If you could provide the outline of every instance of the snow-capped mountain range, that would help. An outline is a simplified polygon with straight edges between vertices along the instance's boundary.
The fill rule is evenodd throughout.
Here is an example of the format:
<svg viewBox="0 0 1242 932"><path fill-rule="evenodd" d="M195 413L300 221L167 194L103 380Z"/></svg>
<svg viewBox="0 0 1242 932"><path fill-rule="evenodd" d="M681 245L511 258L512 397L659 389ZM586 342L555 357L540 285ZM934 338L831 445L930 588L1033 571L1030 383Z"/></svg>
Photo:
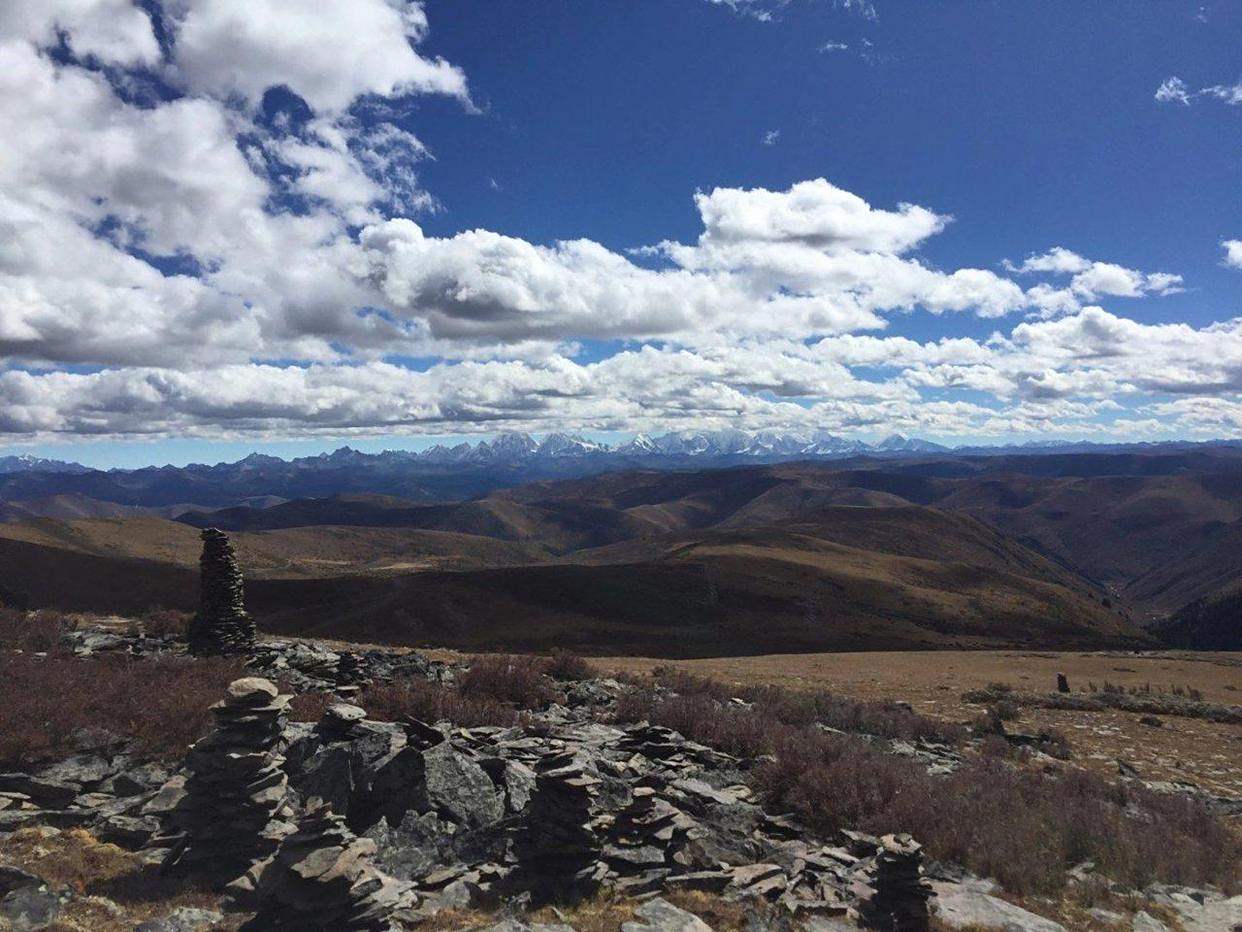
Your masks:
<svg viewBox="0 0 1242 932"><path fill-rule="evenodd" d="M841 438L822 432L785 432L768 430L751 433L737 430L671 432L656 436L639 434L629 441L614 446L565 433L552 433L539 440L527 433L504 433L489 441L484 439L476 444L462 443L451 448L438 445L413 455L432 462L514 462L552 458L609 456L639 459L650 457L759 458L836 457L877 453L929 453L947 451L946 447L923 440L894 435L875 445Z"/></svg>
<svg viewBox="0 0 1242 932"><path fill-rule="evenodd" d="M36 472L55 473L81 473L89 471L88 468L76 463L47 459L28 454L0 456L0 473Z"/></svg>
<svg viewBox="0 0 1242 932"><path fill-rule="evenodd" d="M451 447L440 443L420 451L386 451L371 455L346 446L331 452L288 460L255 452L233 463L216 465L243 473L286 467L309 469L422 462L430 464L518 464L567 459L608 458L629 461L649 458L766 459L837 457L872 454L893 455L944 452L949 448L924 440L894 435L874 445L838 437L822 431L803 432L719 430L715 431L679 431L656 435L640 434L628 441L613 445L562 432L550 433L540 438L522 432L507 432L473 443L463 442ZM86 466L24 454L0 457L0 474L31 472L52 473L81 473L90 471Z"/></svg>
<svg viewBox="0 0 1242 932"><path fill-rule="evenodd" d="M806 459L840 459L857 456L891 458L945 454L976 455L1138 451L1170 447L1238 447L1242 441L1228 440L1127 444L1084 441L1042 440L1010 445L949 447L923 439L895 434L875 443L839 437L825 431L736 430L676 431L655 435L641 433L622 443L610 444L567 433L550 433L539 438L528 433L508 432L472 443L464 442L450 447L440 443L420 451L396 450L367 453L345 446L328 453L288 459L255 452L233 463L195 464L184 467L154 466L133 470L108 470L112 473L184 472L193 474L224 473L234 477L261 476L277 472L288 475L347 470L402 469L423 464L432 469L455 464L483 467L548 467L557 475L564 470L624 468L631 465L674 466L687 460L703 461L704 465ZM67 480L76 475L98 472L80 464L24 455L0 456L0 475L63 474Z"/></svg>

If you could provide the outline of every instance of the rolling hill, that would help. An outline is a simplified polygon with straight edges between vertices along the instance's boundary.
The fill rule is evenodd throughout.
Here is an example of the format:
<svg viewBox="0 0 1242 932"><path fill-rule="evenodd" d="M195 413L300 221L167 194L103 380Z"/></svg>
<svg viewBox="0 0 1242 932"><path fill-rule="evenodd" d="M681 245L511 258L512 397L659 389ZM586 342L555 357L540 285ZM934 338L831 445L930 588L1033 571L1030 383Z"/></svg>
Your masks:
<svg viewBox="0 0 1242 932"><path fill-rule="evenodd" d="M459 501L428 502L367 492L249 503L215 511L191 510L172 521L74 497L61 510L92 517L31 518L10 502L12 520L0 526L0 540L38 548L47 562L84 556L142 566L142 574L195 569L200 526L229 530L252 580L251 596L273 625L415 643L522 647L571 641L591 650L639 650L676 653L800 650L878 646L1117 645L1145 642L1127 618L1157 622L1194 603L1214 617L1234 602L1217 599L1242 580L1242 459L1191 450L1155 456L1136 454L923 458L867 463L790 462L692 470L645 469L534 482ZM165 597L167 585L152 582L140 598ZM61 598L50 585L38 598Z"/></svg>
<svg viewBox="0 0 1242 932"><path fill-rule="evenodd" d="M309 578L350 574L407 572L426 569L458 569L519 565L538 561L547 555L541 548L482 536L411 528L370 528L326 525L232 534L232 540L248 576L259 578ZM98 557L149 561L196 570L201 547L198 530L186 524L156 517L60 520L43 518L0 526L0 538Z"/></svg>
<svg viewBox="0 0 1242 932"><path fill-rule="evenodd" d="M426 504L386 496L348 495L184 515L176 522L155 518L43 519L0 526L0 562L64 563L75 573L104 573L94 561L111 561L111 576L134 576L128 591L101 584L95 597L106 610L138 610L159 602L195 567L198 525L228 528L249 576L249 602L266 629L403 643L517 650L569 645L595 654L622 651L670 656L876 648L1019 646L1134 646L1147 638L1104 604L1101 591L1079 575L971 516L910 501L944 498L956 481L877 470L832 470L814 463L691 472L642 471L532 484L469 501ZM85 579L69 597L45 570L29 593L35 603L81 608L92 601ZM177 606L192 604L193 590L176 598Z"/></svg>

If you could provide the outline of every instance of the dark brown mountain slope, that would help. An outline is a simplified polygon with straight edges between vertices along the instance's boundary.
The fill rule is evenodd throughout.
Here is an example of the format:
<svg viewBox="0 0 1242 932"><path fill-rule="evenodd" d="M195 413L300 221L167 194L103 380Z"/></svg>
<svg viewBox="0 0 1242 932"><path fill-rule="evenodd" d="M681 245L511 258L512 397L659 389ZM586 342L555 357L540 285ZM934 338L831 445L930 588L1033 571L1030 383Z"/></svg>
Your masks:
<svg viewBox="0 0 1242 932"><path fill-rule="evenodd" d="M267 569L250 575L249 604L267 630L334 635L347 638L480 649L531 649L570 645L585 651L677 656L913 647L1054 646L1095 647L1139 644L1143 637L1098 603L1087 587L1065 571L971 518L913 506L885 509L828 506L780 526L716 528L660 534L569 555L558 564L294 580ZM59 538L49 533L41 547L28 541L0 540L0 573L17 558L39 564L40 574L29 591L35 604L137 611L169 597L195 551L196 532L186 525L164 553L166 564L122 558L101 565L99 553L84 554L83 524L98 533L108 522L74 522ZM330 551L345 532L377 548L376 535L435 533L409 529L322 527L236 534L241 555L257 560L274 539L306 549L316 540ZM556 500L538 507L558 518L548 526L559 534L565 523ZM163 604L192 605L193 585ZM451 534L459 548L469 540L498 547L500 542ZM108 581L133 574L134 585L120 588ZM72 594L56 580L76 578ZM114 537L134 521L119 522ZM68 578L47 567L61 565ZM141 539L131 526L128 540Z"/></svg>
<svg viewBox="0 0 1242 932"><path fill-rule="evenodd" d="M1154 633L1171 646L1202 650L1242 650L1242 588L1235 587L1210 597L1198 600L1184 607L1166 621L1158 625Z"/></svg>

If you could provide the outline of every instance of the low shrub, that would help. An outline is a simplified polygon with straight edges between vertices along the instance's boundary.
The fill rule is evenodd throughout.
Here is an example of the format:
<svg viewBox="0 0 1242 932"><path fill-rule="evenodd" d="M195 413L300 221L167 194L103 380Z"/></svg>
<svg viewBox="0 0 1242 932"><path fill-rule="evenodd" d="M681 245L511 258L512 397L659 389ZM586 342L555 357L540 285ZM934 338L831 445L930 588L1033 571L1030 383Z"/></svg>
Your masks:
<svg viewBox="0 0 1242 932"><path fill-rule="evenodd" d="M993 876L1014 893L1055 893L1066 884L1066 869L1085 860L1094 861L1101 872L1132 887L1141 887L1154 880L1200 886L1206 883L1236 889L1242 864L1242 842L1204 806L1192 800L1113 784L1076 769L1050 776L1013 764L1014 755L998 734L984 753L948 777L930 776L918 763L892 754L854 735L828 733L813 724L797 724L798 717L818 713L816 706L782 704L770 696L747 707L720 700L734 691L715 685L688 694L662 697L651 689L637 689L622 697L617 717L624 721L648 720L725 751L759 760L752 777L770 809L791 812L825 836L845 826L877 834L905 831L919 839L933 858L956 862L982 875ZM1055 749L1058 737L1050 732L1041 749Z"/></svg>
<svg viewBox="0 0 1242 932"><path fill-rule="evenodd" d="M140 619L143 632L148 637L184 636L188 632L190 623L194 616L191 612L155 607L144 613Z"/></svg>
<svg viewBox="0 0 1242 932"><path fill-rule="evenodd" d="M406 717L432 722L446 720L464 728L487 725L512 726L519 720L519 713L509 705L491 696L479 693L467 693L450 686L419 679L409 679L391 683L374 685L362 691L355 701L367 711L369 718L382 721L399 721Z"/></svg>
<svg viewBox="0 0 1242 932"><path fill-rule="evenodd" d="M329 706L342 700L334 694L327 692L308 692L298 693L285 682L278 682L281 693L293 693L289 708L289 717L291 721L306 722L317 722L321 720L324 713Z"/></svg>
<svg viewBox="0 0 1242 932"><path fill-rule="evenodd" d="M767 753L771 750L776 732L788 730L789 726L782 725L743 707L723 705L706 695L683 695L659 698L649 690L634 690L620 696L616 716L620 723L632 723L645 720L677 731L688 738L740 757L756 757Z"/></svg>
<svg viewBox="0 0 1242 932"><path fill-rule="evenodd" d="M209 707L222 697L229 682L246 674L239 660L230 658L199 659L110 657L86 660L58 654L40 658L31 654L7 652L0 654L0 767L22 767L71 752L81 732L99 728L131 740L138 754L156 757L177 757L212 725Z"/></svg>
<svg viewBox="0 0 1242 932"><path fill-rule="evenodd" d="M1171 693L1152 692L1149 687L1133 688L1128 691L1105 681L1103 689L1098 691L1093 683L1089 684L1090 694L1020 694L1006 688L1002 691L995 688L998 684L990 684L987 688L967 691L961 696L964 701L983 704L1007 702L1011 705L1073 711L1100 711L1111 709L1138 714L1198 718L1216 722L1232 724L1242 723L1242 707L1205 702L1198 690L1173 687Z"/></svg>
<svg viewBox="0 0 1242 932"><path fill-rule="evenodd" d="M853 700L824 690L794 691L772 686L733 687L671 667L659 667L652 671L656 684L682 696L705 696L724 704L735 698L748 703L763 714L788 725L808 725L816 723L842 731L908 740L919 739L955 743L965 739L967 731L960 726L921 715L899 703Z"/></svg>
<svg viewBox="0 0 1242 932"><path fill-rule="evenodd" d="M993 709L995 716L1003 722L1015 721L1021 718L1021 711L1018 705L1009 699L1005 699L996 703Z"/></svg>
<svg viewBox="0 0 1242 932"><path fill-rule="evenodd" d="M566 650L556 649L544 661L542 665L543 672L554 679L560 681L574 681L592 678L598 675L598 671L586 660L578 655Z"/></svg>
<svg viewBox="0 0 1242 932"><path fill-rule="evenodd" d="M51 610L41 610L31 612L0 606L0 649L39 652L58 651L63 635L74 627L72 621L62 613Z"/></svg>
<svg viewBox="0 0 1242 932"><path fill-rule="evenodd" d="M537 710L545 707L554 696L551 684L544 674L546 660L538 657L510 655L484 655L472 658L468 669L458 677L458 688L462 697L480 700L488 700L518 709Z"/></svg>

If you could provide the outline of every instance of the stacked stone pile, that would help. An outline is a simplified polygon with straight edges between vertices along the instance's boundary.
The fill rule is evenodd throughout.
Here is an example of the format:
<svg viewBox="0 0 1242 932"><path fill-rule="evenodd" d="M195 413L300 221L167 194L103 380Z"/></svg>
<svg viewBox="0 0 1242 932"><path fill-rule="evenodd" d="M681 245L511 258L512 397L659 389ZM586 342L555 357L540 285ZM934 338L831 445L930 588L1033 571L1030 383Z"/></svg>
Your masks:
<svg viewBox="0 0 1242 932"><path fill-rule="evenodd" d="M335 673L337 689L341 694L358 691L361 687L370 684L369 667L364 656L353 651L343 651L339 655Z"/></svg>
<svg viewBox="0 0 1242 932"><path fill-rule="evenodd" d="M377 848L374 840L356 837L344 824L344 819L316 801L298 823L296 831L283 840L274 858L262 870L256 889L259 912L241 928L250 932L273 930L321 930L335 932L382 932L395 928L394 912L415 905L415 898L408 886L380 872L368 860Z"/></svg>
<svg viewBox="0 0 1242 932"><path fill-rule="evenodd" d="M328 706L315 728L324 742L348 741L355 737L360 737L364 730L359 726L366 718L365 710L351 703L339 702Z"/></svg>
<svg viewBox="0 0 1242 932"><path fill-rule="evenodd" d="M573 901L588 895L597 888L607 869L600 860L601 852L600 822L596 797L600 779L589 772L585 761L571 748L546 755L535 766L535 786L524 820L514 840L513 849L518 861L522 883L530 890L534 902Z"/></svg>
<svg viewBox="0 0 1242 932"><path fill-rule="evenodd" d="M441 661L432 661L417 652L375 649L362 652L333 650L314 642L291 640L266 640L253 646L249 663L252 668L266 675L279 678L300 691L334 691L343 696L356 692L356 687L373 682L388 682L408 678L450 682L454 678L453 666Z"/></svg>
<svg viewBox="0 0 1242 932"><path fill-rule="evenodd" d="M232 682L226 698L212 707L217 727L192 747L185 761L190 773L184 784L185 795L169 816L169 827L180 836L165 861L167 868L199 873L222 883L241 876L254 862L272 854L283 836L288 833L287 776L282 767L284 760L275 750L280 741L290 697L279 695L276 686L266 679L250 677Z"/></svg>
<svg viewBox="0 0 1242 932"><path fill-rule="evenodd" d="M907 834L887 835L880 839L879 851L866 872L866 887L858 910L860 919L867 927L898 932L926 932L930 927L928 901L934 894L930 885L922 876L922 847Z"/></svg>
<svg viewBox="0 0 1242 932"><path fill-rule="evenodd" d="M618 749L631 754L638 754L650 761L658 763L660 769L671 774L684 773L702 767L726 767L737 763L737 759L708 747L688 740L674 730L644 722L628 727L617 745Z"/></svg>
<svg viewBox="0 0 1242 932"><path fill-rule="evenodd" d="M635 893L658 889L675 867L669 853L693 824L681 811L657 794L663 780L646 780L633 788L631 803L614 816L602 854L610 869L609 883L617 889Z"/></svg>
<svg viewBox="0 0 1242 932"><path fill-rule="evenodd" d="M245 610L243 581L234 550L225 534L213 527L201 531L203 548L200 560L200 608L189 629L188 638L190 651L197 655L209 655L247 652L254 646L256 631L255 624Z"/></svg>

